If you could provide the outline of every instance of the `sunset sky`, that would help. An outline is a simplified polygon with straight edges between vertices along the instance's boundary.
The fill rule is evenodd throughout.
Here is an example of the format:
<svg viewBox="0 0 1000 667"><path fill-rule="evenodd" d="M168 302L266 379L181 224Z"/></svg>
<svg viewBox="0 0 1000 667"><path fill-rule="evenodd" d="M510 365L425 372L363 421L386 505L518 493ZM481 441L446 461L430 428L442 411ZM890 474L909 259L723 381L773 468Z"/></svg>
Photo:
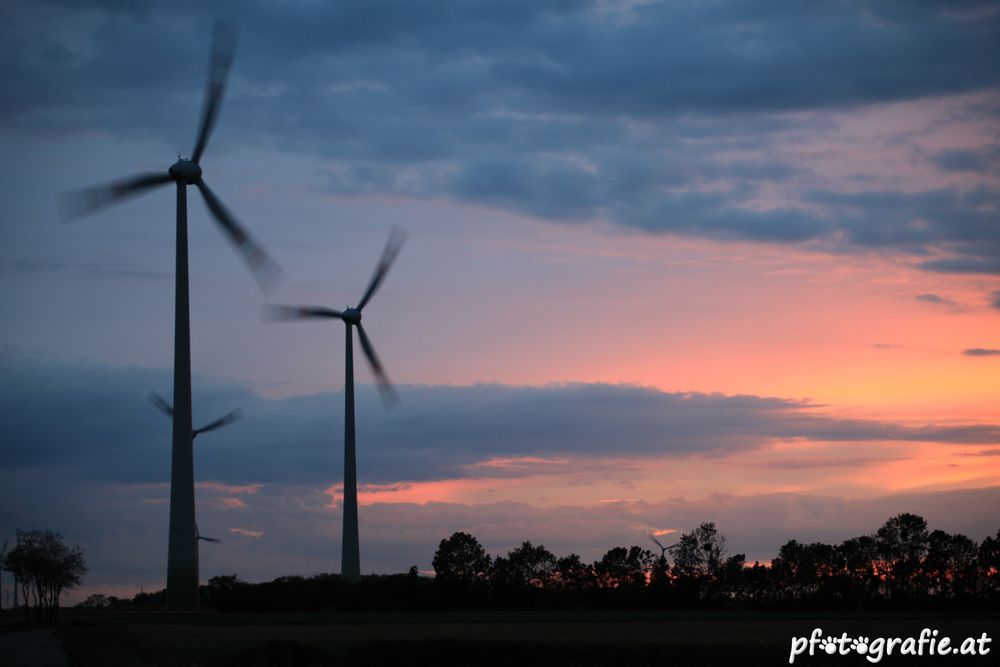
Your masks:
<svg viewBox="0 0 1000 667"><path fill-rule="evenodd" d="M0 539L20 529L53 529L86 548L90 571L82 591L127 595L164 586L171 423L145 401L148 390L172 394L174 195L169 187L67 225L58 221L56 194L143 171L164 170L192 149L203 94L213 17L239 23L241 38L217 128L202 163L206 181L281 264L289 280L265 298L190 191L192 357L195 426L240 406L244 420L195 441L198 527L223 543L201 545L202 578L233 573L251 581L339 570L343 428L343 326L338 322L263 323L262 303L307 303L343 308L359 299L393 225L410 235L381 292L364 311L366 327L403 401L386 413L357 354L362 572L429 571L436 543L456 530L470 531L496 556L527 540L592 560L614 545L647 544L646 531L685 531L714 520L735 552L766 561L787 539L837 541L875 530L895 512L916 511L935 527L981 539L1000 528L1000 13L992 2L485 0L213 3L15 2L0 7L0 198Z"/></svg>

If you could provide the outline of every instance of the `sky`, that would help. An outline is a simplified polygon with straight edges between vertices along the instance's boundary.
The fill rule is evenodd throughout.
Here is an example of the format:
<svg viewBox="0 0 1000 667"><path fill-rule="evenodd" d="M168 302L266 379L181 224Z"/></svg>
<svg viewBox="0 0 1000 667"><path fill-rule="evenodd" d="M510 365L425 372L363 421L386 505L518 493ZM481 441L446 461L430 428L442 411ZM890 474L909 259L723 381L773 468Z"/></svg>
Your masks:
<svg viewBox="0 0 1000 667"><path fill-rule="evenodd" d="M163 586L166 571L170 422L145 401L150 389L171 396L175 198L168 187L66 225L57 216L57 194L144 171L164 170L194 147L215 17L238 24L240 39L219 121L202 162L205 181L283 267L289 278L271 295L262 294L193 192L189 192L193 390L196 427L239 407L245 419L196 440L197 514L200 531L223 542L201 545L201 578L234 573L249 581L340 570L344 332L337 322L266 323L264 303L316 304L341 309L358 301L394 225L410 233L397 262L364 315L368 332L403 401L386 412L358 355L358 448L362 572L429 571L436 544L456 530L469 531L497 556L526 540L594 561L608 549L716 522L732 552L767 561L786 540L835 542L874 531L896 512L917 512L938 528L981 540L1000 526L1000 99L1000 7L988 2L512 0L281 2L35 2L14 1L0 7L0 196L7 206L0 222L0 532L52 528L86 549L90 572L81 591L126 595Z"/></svg>

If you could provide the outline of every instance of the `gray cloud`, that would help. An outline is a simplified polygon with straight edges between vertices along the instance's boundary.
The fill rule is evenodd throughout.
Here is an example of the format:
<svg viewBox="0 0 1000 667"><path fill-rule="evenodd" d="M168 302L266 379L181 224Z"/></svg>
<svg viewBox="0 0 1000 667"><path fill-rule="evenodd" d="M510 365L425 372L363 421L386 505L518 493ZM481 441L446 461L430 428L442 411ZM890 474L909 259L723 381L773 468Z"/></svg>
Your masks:
<svg viewBox="0 0 1000 667"><path fill-rule="evenodd" d="M955 305L954 300L933 293L917 294L915 298L918 302L941 305Z"/></svg>
<svg viewBox="0 0 1000 667"><path fill-rule="evenodd" d="M695 455L720 456L756 449L777 440L937 442L961 444L994 444L1000 442L1000 425L920 426L823 416L807 403L777 398L694 393L670 393L634 386L587 384L528 387L496 385L400 387L405 402L399 410L386 414L371 386L359 390L359 475L371 484L454 478L477 474L468 467L495 457L570 455L581 460ZM170 373L164 369L101 366L18 359L7 355L2 364L4 381L0 388L0 467L10 470L45 468L74 470L81 479L161 483L168 479L170 422L144 401L150 387L169 397ZM236 484L264 482L307 483L339 478L342 435L342 396L333 393L268 400L244 389L197 378L194 389L195 424L205 423L240 405L245 413L245 420L197 439L196 454L198 478Z"/></svg>
<svg viewBox="0 0 1000 667"><path fill-rule="evenodd" d="M980 348L967 348L961 353L965 356L976 357L983 357L1000 356L1000 349Z"/></svg>
<svg viewBox="0 0 1000 667"><path fill-rule="evenodd" d="M805 169L768 156L769 140L778 133L821 129L822 119L788 112L852 109L894 101L994 90L1000 81L996 35L999 17L987 3L905 3L886 9L860 0L849 2L600 3L581 0L440 2L424 3L384 0L278 6L268 2L214 4L210 12L232 16L245 27L219 138L323 155L328 160L327 185L335 193L450 197L560 221L606 220L628 228L712 238L812 244L838 251L877 248L923 257L926 271L1000 274L1000 194L993 189L852 193L815 189L801 200L761 211L754 200L766 184L812 183ZM198 3L94 3L13 4L0 40L4 121L36 132L99 129L161 139L185 151L195 127L210 15ZM989 172L997 151L992 147L946 150L930 157L939 170ZM733 159L733 150L751 150L766 157Z"/></svg>
<svg viewBox="0 0 1000 667"><path fill-rule="evenodd" d="M996 172L1000 167L1000 144L992 144L977 150L969 149L952 149L939 152L933 156L933 161L938 168L948 171L983 173Z"/></svg>
<svg viewBox="0 0 1000 667"><path fill-rule="evenodd" d="M1000 309L1000 291L996 291L991 294L991 305L993 308Z"/></svg>

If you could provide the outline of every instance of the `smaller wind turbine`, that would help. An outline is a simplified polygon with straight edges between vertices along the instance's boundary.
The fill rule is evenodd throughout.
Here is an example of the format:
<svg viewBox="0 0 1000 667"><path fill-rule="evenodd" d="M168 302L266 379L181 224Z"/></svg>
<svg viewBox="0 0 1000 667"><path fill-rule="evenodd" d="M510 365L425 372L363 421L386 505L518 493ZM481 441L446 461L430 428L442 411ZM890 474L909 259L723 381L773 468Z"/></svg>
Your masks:
<svg viewBox="0 0 1000 667"><path fill-rule="evenodd" d="M345 407L343 526L341 574L347 579L360 580L360 565L358 519L353 354L353 329L357 329L362 350L376 380L384 406L388 408L397 403L398 399L372 344L361 322L363 309L379 288L405 242L406 233L398 227L392 229L381 258L361 299L356 306L340 311L325 307L307 306L269 305L264 308L264 318L275 320L319 319L338 319L344 322L346 330L345 383L344 387Z"/></svg>
<svg viewBox="0 0 1000 667"><path fill-rule="evenodd" d="M197 435L217 429L242 418L242 412L239 408L230 412L216 420L200 428L192 429L192 439L194 439ZM165 414L172 419L173 417L173 408L159 395L155 391L151 391L147 398L151 404L158 408Z"/></svg>
<svg viewBox="0 0 1000 667"><path fill-rule="evenodd" d="M198 434L215 430L235 421L242 417L242 412L239 408L228 413L222 417L198 429L193 429L191 435L192 441L196 438ZM173 408L159 395L154 391L150 391L147 397L150 403L163 412L164 414L173 419L174 413ZM201 535L196 522L194 522L195 541L204 541L212 543L219 543L220 539L207 537Z"/></svg>
<svg viewBox="0 0 1000 667"><path fill-rule="evenodd" d="M673 545L664 546L651 531L646 534L657 546L661 550L661 554L660 558L665 560L665 555L667 551L670 551L677 547L679 543L671 544Z"/></svg>

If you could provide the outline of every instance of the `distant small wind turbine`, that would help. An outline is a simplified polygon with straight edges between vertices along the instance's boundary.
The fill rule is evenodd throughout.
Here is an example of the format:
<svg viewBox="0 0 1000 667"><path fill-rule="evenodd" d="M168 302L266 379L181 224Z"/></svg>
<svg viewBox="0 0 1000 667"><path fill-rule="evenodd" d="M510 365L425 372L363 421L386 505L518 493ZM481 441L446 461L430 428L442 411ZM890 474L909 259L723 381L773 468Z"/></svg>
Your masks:
<svg viewBox="0 0 1000 667"><path fill-rule="evenodd" d="M226 83L236 47L238 32L231 24L217 20L214 30L209 74L195 146L189 159L181 157L165 171L145 172L110 183L59 196L60 211L64 220L75 219L170 183L176 185L176 205L174 371L174 407L176 411L172 444L171 488L166 590L168 607L172 609L195 609L198 603L197 541L194 537L193 447L191 421L191 368L187 204L187 186L194 186L199 190L213 219L240 254L263 290L269 291L283 279L284 273L225 206L205 182L200 162L221 108Z"/></svg>
<svg viewBox="0 0 1000 667"><path fill-rule="evenodd" d="M664 546L651 531L646 534L661 550L661 558L665 560L665 555L667 551L670 551L677 547L679 543L676 543L668 546Z"/></svg>
<svg viewBox="0 0 1000 667"><path fill-rule="evenodd" d="M238 408L198 429L192 429L192 440L199 434L215 430L238 420L242 418L242 410ZM147 400L170 418L174 418L174 413L172 407L159 395L154 391L150 391Z"/></svg>
<svg viewBox="0 0 1000 667"><path fill-rule="evenodd" d="M222 417L198 429L193 429L191 436L192 441L196 438L198 434L215 430L242 418L242 412L239 408L228 413ZM172 419L174 418L174 409L161 396L154 391L150 391L147 398L150 403ZM201 535L196 522L194 523L195 544L199 541L204 541L212 543L219 543L220 539L207 537Z"/></svg>
<svg viewBox="0 0 1000 667"><path fill-rule="evenodd" d="M277 320L312 319L316 318L339 319L346 324L345 409L344 510L342 548L342 576L355 580L360 579L360 563L358 525L354 390L353 357L353 327L357 328L362 349L374 375L386 409L398 402L398 398L361 323L362 310L379 288L405 242L406 233L395 227L391 232L381 257L367 288L357 306L340 311L324 307L276 305L265 306L264 315L266 319Z"/></svg>

